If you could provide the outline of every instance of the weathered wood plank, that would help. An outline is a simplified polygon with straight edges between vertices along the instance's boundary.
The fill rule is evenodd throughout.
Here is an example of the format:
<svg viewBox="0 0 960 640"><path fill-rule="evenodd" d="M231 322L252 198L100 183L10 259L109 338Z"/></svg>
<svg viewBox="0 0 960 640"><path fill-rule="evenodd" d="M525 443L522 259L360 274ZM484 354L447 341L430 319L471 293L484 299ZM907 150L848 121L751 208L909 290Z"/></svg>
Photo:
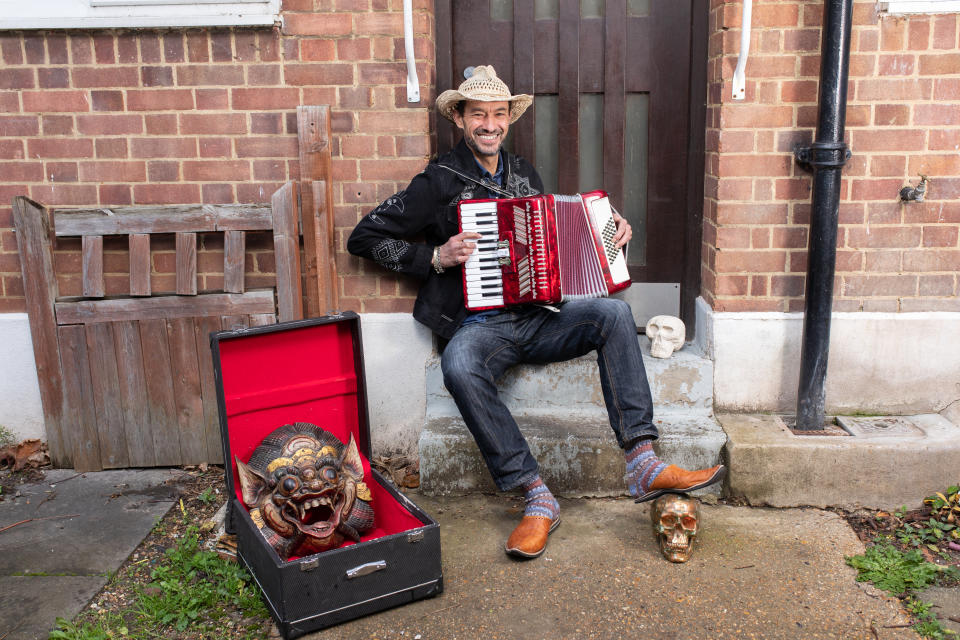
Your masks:
<svg viewBox="0 0 960 640"><path fill-rule="evenodd" d="M224 231L224 291L230 293L243 293L245 288L244 278L245 274L245 232L236 230Z"/></svg>
<svg viewBox="0 0 960 640"><path fill-rule="evenodd" d="M138 322L143 356L145 364L146 398L149 410L148 430L153 440L154 459L157 465L166 466L182 464L180 449L180 433L172 379L176 372L172 367L167 338L166 323L164 319L149 319Z"/></svg>
<svg viewBox="0 0 960 640"><path fill-rule="evenodd" d="M138 323L134 321L126 321L113 324L113 334L115 345L121 405L124 421L125 434L130 465L136 467L150 467L156 464L153 437L150 431L150 418L144 364Z"/></svg>
<svg viewBox="0 0 960 640"><path fill-rule="evenodd" d="M188 232L197 233L227 230L270 230L272 226L271 213L269 205L173 205L103 209L57 209L53 212L57 237L92 235L117 235Z"/></svg>
<svg viewBox="0 0 960 640"><path fill-rule="evenodd" d="M278 314L280 321L296 320L304 318L300 269L300 253L296 211L297 192L295 183L289 181L272 195L272 204L274 235L274 249L276 269Z"/></svg>
<svg viewBox="0 0 960 640"><path fill-rule="evenodd" d="M604 60L603 135L602 147L603 151L603 188L608 192L615 207L625 210L624 197L625 129L626 115L625 75L626 57L626 30L627 20L625 0L608 0L606 6Z"/></svg>
<svg viewBox="0 0 960 640"><path fill-rule="evenodd" d="M263 313L273 313L275 309L274 290L258 290L239 294L207 294L195 297L168 296L132 299L113 299L67 302L59 302L55 304L56 322L61 325L76 324L93 321L104 322L145 319L233 315Z"/></svg>
<svg viewBox="0 0 960 640"><path fill-rule="evenodd" d="M150 234L129 234L128 241L129 250L130 296L151 296L151 267Z"/></svg>
<svg viewBox="0 0 960 640"><path fill-rule="evenodd" d="M180 451L183 464L199 464L207 461L207 443L204 424L204 415L201 397L201 386L193 319L187 318L173 318L166 321L167 336L169 346L173 386L180 434Z"/></svg>
<svg viewBox="0 0 960 640"><path fill-rule="evenodd" d="M85 330L82 325L72 325L59 328L59 348L64 362L62 383L64 392L63 411L64 424L69 425L69 429L63 430L62 443L69 447L69 463L77 472L98 471L103 469L101 462L97 418L93 397L92 384L87 356L87 347ZM48 425L48 439L50 434Z"/></svg>
<svg viewBox="0 0 960 640"><path fill-rule="evenodd" d="M579 186L579 109L580 47L576 46L580 39L580 3L576 0L560 0L559 9L559 42L563 43L559 48L558 60L559 68L558 126L560 132L568 132L572 134L564 137L563 150L558 159L558 180L560 193L577 193Z"/></svg>
<svg viewBox="0 0 960 640"><path fill-rule="evenodd" d="M321 314L321 305L324 301L327 274L320 271L320 253L326 245L327 240L319 235L318 216L332 214L332 191L328 189L331 202L316 202L311 183L330 179L332 162L331 153L331 127L329 106L301 105L297 109L299 156L301 189L301 228L304 240L304 262L306 313L307 317L315 317Z"/></svg>
<svg viewBox="0 0 960 640"><path fill-rule="evenodd" d="M82 288L83 296L103 298L105 292L103 272L103 236L82 236Z"/></svg>
<svg viewBox="0 0 960 640"><path fill-rule="evenodd" d="M196 295L197 291L197 233L176 233L176 294L181 295Z"/></svg>
<svg viewBox="0 0 960 640"><path fill-rule="evenodd" d="M220 430L217 395L212 355L210 345L210 334L220 330L220 318L208 318L196 318L194 324L203 414L204 433L206 446L206 462L217 464L223 464L223 450Z"/></svg>
<svg viewBox="0 0 960 640"><path fill-rule="evenodd" d="M513 0L513 81L511 88L515 94L525 93L533 95L535 91L534 78L534 52L536 19L535 18L535 3L529 0ZM536 114L534 105L526 112L525 116L511 127L513 138L514 152L526 158L532 163L536 164L535 143L535 126Z"/></svg>
<svg viewBox="0 0 960 640"><path fill-rule="evenodd" d="M274 324L277 322L277 318L271 314L257 314L249 316L249 325L254 327L257 326L264 326Z"/></svg>
<svg viewBox="0 0 960 640"><path fill-rule="evenodd" d="M221 317L221 326L222 330L230 330L230 331L248 328L250 325L249 316L245 315L229 315Z"/></svg>
<svg viewBox="0 0 960 640"><path fill-rule="evenodd" d="M57 285L53 267L52 241L53 235L49 213L40 205L24 197L14 197L13 202L13 213L19 251L23 285L37 372L49 452L53 465L57 467L71 467L72 453L63 429L64 401L54 304L57 296Z"/></svg>
<svg viewBox="0 0 960 640"><path fill-rule="evenodd" d="M331 313L339 308L338 282L335 258L334 227L332 204L329 197L330 191L328 182L312 182L313 200L315 204L322 203L325 207L316 211L317 231L317 260L319 275L318 281L320 285L319 294L320 313Z"/></svg>
<svg viewBox="0 0 960 640"><path fill-rule="evenodd" d="M100 445L100 458L103 468L120 468L129 466L129 458L125 433L124 418L120 394L116 354L111 323L94 323L85 325L88 361L90 366L91 389L96 411L98 436Z"/></svg>

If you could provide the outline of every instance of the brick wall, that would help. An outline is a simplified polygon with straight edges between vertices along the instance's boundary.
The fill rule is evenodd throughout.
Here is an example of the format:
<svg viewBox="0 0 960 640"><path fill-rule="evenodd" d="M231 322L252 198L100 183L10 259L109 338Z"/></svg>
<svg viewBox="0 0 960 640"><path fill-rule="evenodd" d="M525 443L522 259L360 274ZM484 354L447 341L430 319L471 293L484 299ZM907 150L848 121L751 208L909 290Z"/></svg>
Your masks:
<svg viewBox="0 0 960 640"><path fill-rule="evenodd" d="M959 15L877 16L875 2L854 3L846 134L853 156L843 170L834 303L835 311L958 311L960 200L960 27ZM816 117L822 1L755 1L745 101L731 100L731 82L739 50L742 3L714 0L711 7L708 76L707 150L702 269L704 298L717 311L801 311L803 304L811 180L792 160L793 145L812 141ZM916 185L922 172L931 178L925 203L899 204L898 189L909 182Z"/></svg>
<svg viewBox="0 0 960 640"><path fill-rule="evenodd" d="M26 310L10 202L15 195L26 195L46 205L61 206L202 203L265 203L283 182L299 178L296 107L303 104L330 104L333 108L333 171L342 307L362 311L412 309L410 286L383 272L369 274L343 251L343 236L363 214L423 166L430 152L429 107L432 103L434 41L431 0L416 0L414 26L422 102L407 104L402 0L284 0L285 29L227 29L0 32L0 313ZM269 238L254 239L255 254L247 263L249 286L270 285L274 277ZM76 245L61 243L57 253L62 295L78 295L80 262ZM153 247L153 291L173 291L173 243ZM108 246L104 265L108 293L125 292L127 267L124 246ZM218 288L222 246L203 244L199 252L200 288Z"/></svg>

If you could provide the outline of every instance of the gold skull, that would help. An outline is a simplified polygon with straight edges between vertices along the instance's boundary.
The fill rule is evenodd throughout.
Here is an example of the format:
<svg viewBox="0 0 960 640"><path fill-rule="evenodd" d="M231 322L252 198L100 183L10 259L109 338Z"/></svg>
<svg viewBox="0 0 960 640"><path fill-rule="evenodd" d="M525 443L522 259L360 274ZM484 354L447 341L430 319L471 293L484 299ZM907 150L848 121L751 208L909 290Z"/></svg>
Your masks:
<svg viewBox="0 0 960 640"><path fill-rule="evenodd" d="M688 561L692 553L693 545L699 529L699 500L688 496L676 494L665 494L654 501L650 509L651 521L654 532L658 539L662 554L671 562L680 563Z"/></svg>

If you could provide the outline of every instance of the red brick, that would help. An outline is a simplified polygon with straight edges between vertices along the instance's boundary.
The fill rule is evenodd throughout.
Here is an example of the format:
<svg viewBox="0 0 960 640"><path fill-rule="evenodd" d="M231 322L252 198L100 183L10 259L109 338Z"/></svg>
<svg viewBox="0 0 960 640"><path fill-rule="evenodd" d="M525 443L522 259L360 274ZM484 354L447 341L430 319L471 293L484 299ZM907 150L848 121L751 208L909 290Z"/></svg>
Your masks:
<svg viewBox="0 0 960 640"><path fill-rule="evenodd" d="M41 118L42 131L44 136L66 135L70 135L74 133L74 120L73 116L42 115Z"/></svg>
<svg viewBox="0 0 960 640"><path fill-rule="evenodd" d="M127 140L124 138L115 138L113 139L99 139L95 141L96 158L123 158L127 157Z"/></svg>
<svg viewBox="0 0 960 640"><path fill-rule="evenodd" d="M85 112L91 110L87 98L87 93L83 91L25 91L21 92L24 112Z"/></svg>
<svg viewBox="0 0 960 640"><path fill-rule="evenodd" d="M960 155L954 154L936 155L911 156L909 164L909 174L914 176L922 174L934 177L939 176L960 175Z"/></svg>
<svg viewBox="0 0 960 640"><path fill-rule="evenodd" d="M142 85L145 87L168 87L174 85L173 74L173 67L169 66L146 66L141 68L141 73Z"/></svg>
<svg viewBox="0 0 960 640"><path fill-rule="evenodd" d="M14 162L0 162L0 181L9 182L42 182L44 179L43 163L39 162L26 162L19 160Z"/></svg>
<svg viewBox="0 0 960 640"><path fill-rule="evenodd" d="M196 101L196 108L199 110L225 110L229 109L229 89L195 89Z"/></svg>
<svg viewBox="0 0 960 640"><path fill-rule="evenodd" d="M817 102L818 86L818 82L810 80L794 81L787 80L782 83L780 97L783 102Z"/></svg>
<svg viewBox="0 0 960 640"><path fill-rule="evenodd" d="M873 124L879 126L902 125L909 125L910 110L909 106L900 104L877 104L875 107L874 119Z"/></svg>
<svg viewBox="0 0 960 640"><path fill-rule="evenodd" d="M197 143L195 138L132 138L131 142L131 156L137 158L191 158L197 156Z"/></svg>
<svg viewBox="0 0 960 640"><path fill-rule="evenodd" d="M956 104L919 104L914 106L914 123L920 125L944 125L953 126L960 125L960 103Z"/></svg>
<svg viewBox="0 0 960 640"><path fill-rule="evenodd" d="M187 89L150 89L146 90L131 90L127 92L127 102L128 110L135 111L189 110L194 107L193 92Z"/></svg>
<svg viewBox="0 0 960 640"><path fill-rule="evenodd" d="M0 90L5 89L31 89L35 87L34 69L30 68L16 68L12 69L8 68L0 75ZM57 87L61 87L64 85L52 85Z"/></svg>
<svg viewBox="0 0 960 640"><path fill-rule="evenodd" d="M720 157L719 176L786 176L790 174L793 163L793 158L786 155L761 155L757 154L743 155L726 154Z"/></svg>
<svg viewBox="0 0 960 640"><path fill-rule="evenodd" d="M865 79L857 81L856 99L860 101L874 101L887 102L903 100L920 100L929 99L932 95L932 79L926 78L919 79Z"/></svg>
<svg viewBox="0 0 960 640"><path fill-rule="evenodd" d="M200 157L209 158L213 157L220 158L230 157L231 153L231 139L227 138L219 138L203 137L199 139L200 151Z"/></svg>
<svg viewBox="0 0 960 640"><path fill-rule="evenodd" d="M310 35L343 36L351 34L353 30L352 14L340 13L289 13L284 15L282 34L287 35ZM402 22L401 29L398 33L402 33Z"/></svg>
<svg viewBox="0 0 960 640"><path fill-rule="evenodd" d="M100 183L113 182L142 182L146 180L146 166L144 162L130 161L99 161L95 162L80 162L80 179L85 182L96 182Z"/></svg>
<svg viewBox="0 0 960 640"><path fill-rule="evenodd" d="M251 133L258 134L280 134L282 131L282 120L280 114L272 113L253 113L251 116Z"/></svg>
<svg viewBox="0 0 960 640"><path fill-rule="evenodd" d="M92 157L93 151L93 144L91 139L45 139L41 138L28 140L28 157L33 158L85 158Z"/></svg>
<svg viewBox="0 0 960 640"><path fill-rule="evenodd" d="M932 275L930 276L920 275L918 285L918 295L923 296L952 296L956 294L955 279L953 275Z"/></svg>
<svg viewBox="0 0 960 640"><path fill-rule="evenodd" d="M28 116L0 116L0 136L17 136L17 137L38 135L39 131L38 118L34 115Z"/></svg>
<svg viewBox="0 0 960 640"><path fill-rule="evenodd" d="M0 139L0 158L7 159L23 159L25 158L23 141L15 139Z"/></svg>
<svg viewBox="0 0 960 640"><path fill-rule="evenodd" d="M175 182L180 180L180 174L179 170L180 166L179 162L175 161L152 161L147 163L147 179L151 182Z"/></svg>
<svg viewBox="0 0 960 640"><path fill-rule="evenodd" d="M945 101L960 101L960 78L939 78L935 80L934 89L934 100Z"/></svg>
<svg viewBox="0 0 960 640"><path fill-rule="evenodd" d="M48 206L55 205L67 205L72 206L89 205L96 202L96 185L67 184L43 184L41 185L31 185L30 190L30 197L36 201Z"/></svg>
<svg viewBox="0 0 960 640"><path fill-rule="evenodd" d="M233 49L233 45L231 33L227 32L212 32L210 35L211 44L212 60L216 62L227 62L234 60Z"/></svg>
<svg viewBox="0 0 960 640"><path fill-rule="evenodd" d="M885 130L881 136L876 131L868 130L856 130L851 133L852 148L861 151L903 151L922 150L925 145L925 132L921 130L898 130Z"/></svg>
<svg viewBox="0 0 960 640"><path fill-rule="evenodd" d="M102 114L104 115L77 115L77 129L79 133L87 135L119 135L138 134L143 132L143 124L141 115Z"/></svg>
<svg viewBox="0 0 960 640"><path fill-rule="evenodd" d="M112 35L95 35L93 39L95 58L96 64L113 64L116 58L115 55L114 41Z"/></svg>
<svg viewBox="0 0 960 640"><path fill-rule="evenodd" d="M926 273L937 272L955 272L960 270L960 250L954 249L937 249L925 248L911 251L905 251L903 257L905 271L912 272L922 272Z"/></svg>
<svg viewBox="0 0 960 640"><path fill-rule="evenodd" d="M209 53L209 40L207 32L189 32L187 35L187 55L190 62L208 62L210 58Z"/></svg>
<svg viewBox="0 0 960 640"><path fill-rule="evenodd" d="M181 133L188 134L213 135L232 134L245 134L247 131L246 116L241 113L217 114L196 114L184 113L179 115Z"/></svg>
<svg viewBox="0 0 960 640"><path fill-rule="evenodd" d="M332 123L335 123L338 115L349 115L349 112L341 111L342 105L337 105L336 100L336 87L305 87L302 91L302 104L330 104L335 105L339 108L333 112L333 118Z"/></svg>
<svg viewBox="0 0 960 640"><path fill-rule="evenodd" d="M141 61L145 63L152 64L158 63L162 61L160 43L156 34L144 31L138 32L141 52Z"/></svg>
<svg viewBox="0 0 960 640"><path fill-rule="evenodd" d="M957 46L957 21L956 14L947 14L943 15L934 16L934 28L933 45L935 49L955 49Z"/></svg>
<svg viewBox="0 0 960 640"><path fill-rule="evenodd" d="M100 204L111 205L127 205L132 204L131 186L127 185L108 185L98 185L98 195Z"/></svg>
<svg viewBox="0 0 960 640"><path fill-rule="evenodd" d="M902 272L902 258L903 252L899 250L872 250L864 253L865 263L864 270L874 273L898 273Z"/></svg>
<svg viewBox="0 0 960 640"><path fill-rule="evenodd" d="M955 202L931 201L929 200L922 203L914 202L904 208L905 212L905 220L909 222L938 223L936 224L949 223L960 223L960 202Z"/></svg>
<svg viewBox="0 0 960 640"><path fill-rule="evenodd" d="M43 64L45 61L45 55L44 38L42 34L36 34L39 32L29 32L24 37L24 49L26 56L26 60L28 64Z"/></svg>
<svg viewBox="0 0 960 640"><path fill-rule="evenodd" d="M303 39L300 43L300 59L304 61L315 62L334 62L338 60L337 50L339 42L331 39ZM344 42L352 42L352 40L345 40Z"/></svg>
<svg viewBox="0 0 960 640"><path fill-rule="evenodd" d="M429 129L429 113L424 109L396 113L382 112L358 112L358 130L368 133L387 133L410 134L421 132L426 133Z"/></svg>
<svg viewBox="0 0 960 640"><path fill-rule="evenodd" d="M183 176L184 180L193 181L245 181L250 179L250 169L249 162L243 161L221 161L206 160L202 161L186 161L182 163Z"/></svg>
<svg viewBox="0 0 960 640"><path fill-rule="evenodd" d="M335 63L315 64L284 64L284 76L287 84L295 86L312 85L354 85L354 70L353 64Z"/></svg>
<svg viewBox="0 0 960 640"><path fill-rule="evenodd" d="M780 179L775 181L775 198L778 200L805 200L810 197L811 189L811 180L807 177L802 177L798 178Z"/></svg>
<svg viewBox="0 0 960 640"><path fill-rule="evenodd" d="M786 106L723 105L720 110L721 128L750 128L773 127L787 127L793 125L793 108Z"/></svg>
<svg viewBox="0 0 960 640"><path fill-rule="evenodd" d="M902 185L902 180L898 179L880 178L875 179L856 179L852 181L851 198L854 200L884 200L896 198Z"/></svg>
<svg viewBox="0 0 960 640"><path fill-rule="evenodd" d="M124 106L123 91L91 91L91 98L92 106L94 111L124 111Z"/></svg>
<svg viewBox="0 0 960 640"><path fill-rule="evenodd" d="M140 71L135 67L104 66L95 68L75 67L71 70L71 76L74 87L81 88L106 87L134 87L139 85Z"/></svg>
<svg viewBox="0 0 960 640"><path fill-rule="evenodd" d="M283 180L287 177L286 170L286 163L282 160L263 160L253 162L253 180L258 181L276 181Z"/></svg>
<svg viewBox="0 0 960 640"><path fill-rule="evenodd" d="M932 194L931 197L940 200L955 200L960 199L960 178L952 177L942 177L936 180L936 185L931 187Z"/></svg>
<svg viewBox="0 0 960 640"><path fill-rule="evenodd" d="M896 18L888 17L880 21L881 49L885 51L896 51L904 49L907 41L907 27L908 21Z"/></svg>
<svg viewBox="0 0 960 640"><path fill-rule="evenodd" d="M368 38L354 38L352 39L338 40L336 43L336 58L342 61L363 61L371 59L371 40Z"/></svg>
<svg viewBox="0 0 960 640"><path fill-rule="evenodd" d="M13 35L6 35L0 36L0 55L2 55L2 60L8 65L18 65L23 63L23 56L21 39L17 33Z"/></svg>
<svg viewBox="0 0 960 640"><path fill-rule="evenodd" d="M748 251L732 250L717 251L716 264L717 273L736 273L751 272L755 273L770 272L782 272L786 263L786 252L779 250Z"/></svg>
<svg viewBox="0 0 960 640"><path fill-rule="evenodd" d="M879 32L876 30L858 30L858 36L857 51L865 52L876 51L879 49Z"/></svg>
<svg viewBox="0 0 960 640"><path fill-rule="evenodd" d="M281 84L282 66L274 64L266 64L264 65L249 65L247 72L248 84L252 86L263 86L268 85L272 86Z"/></svg>
<svg viewBox="0 0 960 640"><path fill-rule="evenodd" d="M165 33L162 38L164 61L168 62L181 62L185 61L185 54L183 36L181 32Z"/></svg>
<svg viewBox="0 0 960 640"><path fill-rule="evenodd" d="M133 186L134 202L138 204L171 204L194 203L200 200L200 188L194 184L142 184Z"/></svg>
<svg viewBox="0 0 960 640"><path fill-rule="evenodd" d="M722 201L749 200L753 194L753 181L750 179L736 179L724 177L718 181L717 197Z"/></svg>
<svg viewBox="0 0 960 640"><path fill-rule="evenodd" d="M89 64L93 62L92 41L87 33L74 33L70 35L70 46L72 63L75 65L84 64Z"/></svg>
<svg viewBox="0 0 960 640"><path fill-rule="evenodd" d="M847 232L847 246L859 248L908 248L921 246L921 229L917 227L893 227L871 226L869 227L850 227Z"/></svg>
<svg viewBox="0 0 960 640"><path fill-rule="evenodd" d="M876 155L871 157L870 162L870 174L873 176L903 176L906 165L906 156L898 156Z"/></svg>
<svg viewBox="0 0 960 640"><path fill-rule="evenodd" d="M930 20L929 16L911 16L908 28L908 48L912 50L924 50L929 48L930 32Z"/></svg>
<svg viewBox="0 0 960 640"><path fill-rule="evenodd" d="M280 36L279 31L272 30L270 31L259 31L257 34L257 40L259 59L264 62L280 60Z"/></svg>
<svg viewBox="0 0 960 640"><path fill-rule="evenodd" d="M232 104L234 109L243 110L270 110L295 108L299 102L299 91L295 89L280 89L276 88L266 89L250 89L234 88L232 92Z"/></svg>
<svg viewBox="0 0 960 640"><path fill-rule="evenodd" d="M176 71L177 83L182 86L211 86L226 85L231 86L244 84L243 77L243 68L237 65L215 64L197 65L177 66Z"/></svg>
<svg viewBox="0 0 960 640"><path fill-rule="evenodd" d="M802 249L807 247L807 227L776 227L771 230L771 248L795 248Z"/></svg>
<svg viewBox="0 0 960 640"><path fill-rule="evenodd" d="M953 53L949 54L927 54L919 56L919 71L921 75L934 76L939 75L956 74L960 68L960 53Z"/></svg>
<svg viewBox="0 0 960 640"><path fill-rule="evenodd" d="M295 136L268 136L264 137L247 137L237 139L235 144L237 158L252 157L258 158L277 157L286 158L298 156L298 142Z"/></svg>
<svg viewBox="0 0 960 640"><path fill-rule="evenodd" d="M843 294L847 296L868 296L872 297L893 296L909 296L916 295L918 282L917 276L907 275L876 276L872 275L863 276L847 275L843 277Z"/></svg>
<svg viewBox="0 0 960 640"><path fill-rule="evenodd" d="M232 185L219 183L213 184L202 185L202 198L201 202L206 203L227 203L235 201Z"/></svg>
<svg viewBox="0 0 960 640"><path fill-rule="evenodd" d="M167 114L148 114L144 116L145 128L146 133L152 135L173 135L178 133L177 115L173 113Z"/></svg>
<svg viewBox="0 0 960 640"><path fill-rule="evenodd" d="M891 55L880 55L878 62L878 73L882 76L908 76L914 73L916 62L915 56L911 54L895 54Z"/></svg>
<svg viewBox="0 0 960 640"><path fill-rule="evenodd" d="M798 5L777 2L765 4L754 4L752 12L752 24L756 27L794 27L799 25L799 9Z"/></svg>
<svg viewBox="0 0 960 640"><path fill-rule="evenodd" d="M748 298L742 299L718 299L714 306L714 310L720 312L765 312L782 311L781 304L778 300L774 299Z"/></svg>
<svg viewBox="0 0 960 640"><path fill-rule="evenodd" d="M424 157L429 155L431 151L429 138L424 135L414 135L410 136L396 136L397 156L408 156Z"/></svg>
<svg viewBox="0 0 960 640"><path fill-rule="evenodd" d="M139 38L133 34L117 35L117 51L118 61L122 64L135 64L139 62L138 43ZM49 37L48 39L48 48L49 46Z"/></svg>
<svg viewBox="0 0 960 640"><path fill-rule="evenodd" d="M236 54L235 59L239 61L249 62L253 62L257 60L257 56L256 33L251 31L234 31L235 48Z"/></svg>
<svg viewBox="0 0 960 640"><path fill-rule="evenodd" d="M935 129L930 131L930 136L929 149L932 151L960 151L960 129L935 130Z"/></svg>
<svg viewBox="0 0 960 640"><path fill-rule="evenodd" d="M958 239L958 229L956 226L934 225L922 227L923 246L928 247L957 247Z"/></svg>

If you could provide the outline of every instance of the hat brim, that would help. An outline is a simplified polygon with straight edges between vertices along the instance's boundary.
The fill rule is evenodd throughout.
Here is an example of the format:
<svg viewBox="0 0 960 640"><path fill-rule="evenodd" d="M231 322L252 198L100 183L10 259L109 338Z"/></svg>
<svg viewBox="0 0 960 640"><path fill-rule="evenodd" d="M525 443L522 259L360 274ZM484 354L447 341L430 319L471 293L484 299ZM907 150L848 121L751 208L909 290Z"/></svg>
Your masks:
<svg viewBox="0 0 960 640"><path fill-rule="evenodd" d="M490 97L466 96L458 90L451 89L445 91L438 96L436 103L438 112L451 122L455 122L454 115L458 103L464 100L471 100L488 102L505 101L510 102L510 124L514 123L529 107L533 101L533 96L526 94L511 95L509 99L501 97Z"/></svg>

